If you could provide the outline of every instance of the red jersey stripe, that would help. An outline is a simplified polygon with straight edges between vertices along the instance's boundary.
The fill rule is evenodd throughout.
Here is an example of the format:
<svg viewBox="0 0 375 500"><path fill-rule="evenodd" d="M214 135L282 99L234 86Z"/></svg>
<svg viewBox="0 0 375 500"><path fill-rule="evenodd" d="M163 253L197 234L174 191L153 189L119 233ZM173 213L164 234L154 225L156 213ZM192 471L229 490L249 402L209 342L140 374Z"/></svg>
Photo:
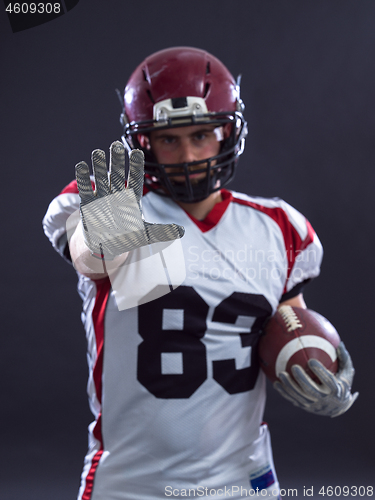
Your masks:
<svg viewBox="0 0 375 500"><path fill-rule="evenodd" d="M229 204L233 199L232 193L224 189L221 190L222 201L216 204L211 211L206 217L205 219L201 220L196 219L195 217L186 212L189 217L197 226L202 232L206 232L213 228L218 223L225 212Z"/></svg>
<svg viewBox="0 0 375 500"><path fill-rule="evenodd" d="M97 350L97 356L93 372L93 376L95 385L96 393L99 403L102 401L102 376L104 349L104 323L105 311L111 286L109 278L105 278L96 282L97 290L95 302L93 309L92 315L95 333ZM95 475L100 459L103 453L103 440L101 426L101 412L97 419L93 432L94 437L100 442L100 448L94 456L92 460L90 469L86 477L86 482L84 491L82 496L82 500L90 500L93 488Z"/></svg>
<svg viewBox="0 0 375 500"><path fill-rule="evenodd" d="M77 181L75 180L73 180L62 190L60 194L64 194L69 193L79 194L77 183ZM92 180L91 182L93 190L95 190L95 184Z"/></svg>
<svg viewBox="0 0 375 500"><path fill-rule="evenodd" d="M281 207L267 207L250 201L237 198L233 198L234 202L251 207L264 213L273 219L277 223L281 230L283 235L288 263L288 270L284 293L287 291L286 287L297 256L299 254L310 245L313 241L315 233L311 225L307 219L305 219L307 228L307 234L304 240L302 240L297 230L291 223L286 212Z"/></svg>

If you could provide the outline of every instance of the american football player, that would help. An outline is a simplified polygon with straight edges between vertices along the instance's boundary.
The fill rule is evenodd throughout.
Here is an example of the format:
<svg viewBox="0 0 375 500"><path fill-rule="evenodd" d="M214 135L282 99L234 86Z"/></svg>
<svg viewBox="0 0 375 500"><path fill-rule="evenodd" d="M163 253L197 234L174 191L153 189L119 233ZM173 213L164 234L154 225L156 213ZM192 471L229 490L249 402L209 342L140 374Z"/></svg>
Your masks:
<svg viewBox="0 0 375 500"><path fill-rule="evenodd" d="M238 499L248 493L265 490L267 496L279 498L280 490L273 461L268 426L262 422L265 403L265 376L260 370L255 350L264 323L282 303L304 308L303 287L319 274L322 252L321 243L307 219L283 200L254 197L227 189L244 148L247 129L239 82L217 58L205 51L189 47L174 47L151 54L135 69L125 88L121 118L123 137L111 145L108 174L104 151L92 152L94 179L83 161L76 166L76 179L51 202L43 226L55 249L75 266L79 280L79 291L83 299L83 321L87 334L89 371L88 396L94 419L88 430L90 438L78 500L152 500L168 497L198 496L216 498L227 495ZM283 372L275 388L292 403L314 413L334 417L346 411L356 398L350 393L354 370L348 353L342 344L339 349L340 371L334 376L317 362L310 367L323 383L320 387L296 366L296 382ZM171 248L177 242L182 249L178 259L164 263L167 276L183 269L183 279L174 287L172 278L167 287L155 280L155 248ZM152 291L120 308L120 294L130 297L153 279ZM75 213L77 222L70 234L66 223ZM129 154L129 174L125 174L125 156Z"/></svg>

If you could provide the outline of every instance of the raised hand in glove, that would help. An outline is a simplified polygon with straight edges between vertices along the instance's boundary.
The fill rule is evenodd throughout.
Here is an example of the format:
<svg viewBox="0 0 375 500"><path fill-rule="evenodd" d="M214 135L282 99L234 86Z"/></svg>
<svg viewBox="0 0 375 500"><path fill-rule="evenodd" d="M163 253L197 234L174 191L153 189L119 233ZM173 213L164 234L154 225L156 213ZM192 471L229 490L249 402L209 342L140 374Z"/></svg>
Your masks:
<svg viewBox="0 0 375 500"><path fill-rule="evenodd" d="M144 156L142 151L134 150L130 153L129 162L129 174L127 186L125 188L125 148L121 142L117 141L110 146L110 173L108 178L105 153L99 149L92 152L92 163L96 188L94 192L90 180L89 168L85 162L81 162L76 165L76 176L80 199L80 212L83 228L85 243L95 257L111 260L117 256L148 244L170 241L180 238L184 235L184 227L174 224L155 224L144 221L141 204L144 175Z"/></svg>
<svg viewBox="0 0 375 500"><path fill-rule="evenodd" d="M316 383L299 365L292 366L292 371L295 382L291 376L286 372L280 372L279 376L280 382L276 381L274 384L275 389L285 398L297 406L309 412L326 416L335 417L340 415L347 411L358 397L358 393L352 394L351 390L354 374L354 370L351 358L342 341L337 349L339 364L339 370L335 375L325 368L318 360L312 359L308 362L309 367L313 373L317 376L322 385Z"/></svg>

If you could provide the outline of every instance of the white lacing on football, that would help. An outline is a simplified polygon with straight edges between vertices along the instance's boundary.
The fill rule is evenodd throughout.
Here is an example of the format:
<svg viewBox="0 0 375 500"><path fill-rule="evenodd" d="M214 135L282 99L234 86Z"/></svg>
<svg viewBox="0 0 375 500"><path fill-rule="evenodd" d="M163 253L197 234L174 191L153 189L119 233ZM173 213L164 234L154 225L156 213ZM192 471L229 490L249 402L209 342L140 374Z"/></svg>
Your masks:
<svg viewBox="0 0 375 500"><path fill-rule="evenodd" d="M297 329L298 328L302 327L302 325L292 307L287 305L283 305L278 308L278 311L281 315L287 327L287 331L289 332Z"/></svg>

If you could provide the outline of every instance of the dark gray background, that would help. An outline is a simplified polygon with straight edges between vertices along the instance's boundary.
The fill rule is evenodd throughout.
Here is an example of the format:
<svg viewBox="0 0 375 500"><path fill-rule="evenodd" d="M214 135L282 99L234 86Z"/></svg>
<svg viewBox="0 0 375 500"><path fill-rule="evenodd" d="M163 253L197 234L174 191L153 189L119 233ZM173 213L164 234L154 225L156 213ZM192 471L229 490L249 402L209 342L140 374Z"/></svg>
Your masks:
<svg viewBox="0 0 375 500"><path fill-rule="evenodd" d="M89 160L92 148L108 149L111 142L120 137L119 106L114 88L123 88L134 67L153 51L175 45L190 45L206 49L221 59L235 75L242 72L242 91L250 132L233 187L250 194L283 197L308 217L321 238L326 252L321 276L306 291L307 304L333 321L352 355L357 371L354 388L362 394L350 412L336 419L316 417L294 408L270 388L266 419L272 428L274 455L282 488L298 488L298 496L303 497L303 486L314 487L314 499L320 486L374 485L374 328L371 318L374 307L373 232L375 101L375 2L371 0L173 0L81 0L77 6L61 18L32 29L13 34L4 11L0 12L1 112L1 168L2 238L1 419L0 498L6 500L68 500L76 497L83 458L86 450L86 425L91 421L85 395L87 374L84 333L80 321L80 300L76 292L76 273L52 250L42 231L41 221L51 199L74 177L74 165L81 160Z"/></svg>

